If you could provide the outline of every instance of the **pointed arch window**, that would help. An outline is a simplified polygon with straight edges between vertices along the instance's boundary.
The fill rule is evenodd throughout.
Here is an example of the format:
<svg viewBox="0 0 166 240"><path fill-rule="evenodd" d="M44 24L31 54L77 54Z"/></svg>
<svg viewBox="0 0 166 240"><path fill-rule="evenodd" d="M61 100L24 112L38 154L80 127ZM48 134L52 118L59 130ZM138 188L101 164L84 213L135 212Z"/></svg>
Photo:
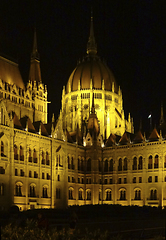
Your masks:
<svg viewBox="0 0 166 240"><path fill-rule="evenodd" d="M18 183L17 183L15 187L15 195L18 196L22 196L22 185Z"/></svg>
<svg viewBox="0 0 166 240"><path fill-rule="evenodd" d="M72 156L71 161L71 167L74 171L75 168L74 163L74 158Z"/></svg>
<svg viewBox="0 0 166 240"><path fill-rule="evenodd" d="M69 170L71 166L70 163L70 157L68 155L67 159L68 157L68 168Z"/></svg>
<svg viewBox="0 0 166 240"><path fill-rule="evenodd" d="M90 172L91 170L91 161L90 157L87 161L87 171Z"/></svg>
<svg viewBox="0 0 166 240"><path fill-rule="evenodd" d="M91 200L91 190L87 190L86 193L86 198L87 200Z"/></svg>
<svg viewBox="0 0 166 240"><path fill-rule="evenodd" d="M108 172L108 161L107 158L104 162L104 172Z"/></svg>
<svg viewBox="0 0 166 240"><path fill-rule="evenodd" d="M23 148L24 147L20 146L20 160L23 161L24 161L24 157Z"/></svg>
<svg viewBox="0 0 166 240"><path fill-rule="evenodd" d="M73 198L73 192L74 192L73 188L69 188L68 195L68 197L71 201Z"/></svg>
<svg viewBox="0 0 166 240"><path fill-rule="evenodd" d="M34 185L30 185L30 197L36 197L36 189Z"/></svg>
<svg viewBox="0 0 166 240"><path fill-rule="evenodd" d="M141 170L143 166L143 160L142 156L139 157L138 170Z"/></svg>
<svg viewBox="0 0 166 240"><path fill-rule="evenodd" d="M36 163L37 163L37 156L36 149L34 149L33 154L33 162Z"/></svg>
<svg viewBox="0 0 166 240"><path fill-rule="evenodd" d="M133 170L137 170L137 158L135 156L133 159Z"/></svg>
<svg viewBox="0 0 166 240"><path fill-rule="evenodd" d="M29 159L28 157L29 162L32 162L32 152L30 148L29 149Z"/></svg>
<svg viewBox="0 0 166 240"><path fill-rule="evenodd" d="M79 189L78 194L78 198L79 200L83 200L83 189Z"/></svg>
<svg viewBox="0 0 166 240"><path fill-rule="evenodd" d="M150 155L148 161L148 169L152 169L152 164L153 158L152 160L152 155Z"/></svg>
<svg viewBox="0 0 166 240"><path fill-rule="evenodd" d="M45 162L45 155L43 150L42 152L42 163L44 166Z"/></svg>
<svg viewBox="0 0 166 240"><path fill-rule="evenodd" d="M141 190L137 189L136 191L135 189L135 196L134 200L141 200Z"/></svg>
<svg viewBox="0 0 166 240"><path fill-rule="evenodd" d="M126 171L128 170L127 158L125 158L124 161L124 165L123 170Z"/></svg>
<svg viewBox="0 0 166 240"><path fill-rule="evenodd" d="M156 155L154 161L154 168L158 168L159 166L159 157L160 156Z"/></svg>
<svg viewBox="0 0 166 240"><path fill-rule="evenodd" d="M126 190L120 190L120 200L126 200Z"/></svg>
<svg viewBox="0 0 166 240"><path fill-rule="evenodd" d="M48 189L45 185L42 189L42 197L44 198L48 198Z"/></svg>
<svg viewBox="0 0 166 240"><path fill-rule="evenodd" d="M81 170L80 161L79 157L78 160L78 170Z"/></svg>
<svg viewBox="0 0 166 240"><path fill-rule="evenodd" d="M111 190L106 190L106 201L111 201L112 199L112 194Z"/></svg>
<svg viewBox="0 0 166 240"><path fill-rule="evenodd" d="M122 159L120 157L118 167L118 171L122 171Z"/></svg>
<svg viewBox="0 0 166 240"><path fill-rule="evenodd" d="M18 160L18 149L16 143L14 146L14 159L17 160Z"/></svg>
<svg viewBox="0 0 166 240"><path fill-rule="evenodd" d="M151 189L150 194L150 200L157 200L157 190L155 189Z"/></svg>
<svg viewBox="0 0 166 240"><path fill-rule="evenodd" d="M109 167L109 171L112 172L113 172L113 159L111 159L109 163L110 164Z"/></svg>
<svg viewBox="0 0 166 240"><path fill-rule="evenodd" d="M47 150L46 152L46 165L50 165L49 156L49 154Z"/></svg>

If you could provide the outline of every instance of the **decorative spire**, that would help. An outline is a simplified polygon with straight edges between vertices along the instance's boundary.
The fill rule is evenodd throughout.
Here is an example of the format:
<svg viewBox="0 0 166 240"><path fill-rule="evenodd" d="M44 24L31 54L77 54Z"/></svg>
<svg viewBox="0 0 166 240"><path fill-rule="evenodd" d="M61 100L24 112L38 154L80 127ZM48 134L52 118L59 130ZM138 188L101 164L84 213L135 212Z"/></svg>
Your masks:
<svg viewBox="0 0 166 240"><path fill-rule="evenodd" d="M163 103L161 103L161 112L160 121L160 125L164 123L165 121L164 120L163 107Z"/></svg>
<svg viewBox="0 0 166 240"><path fill-rule="evenodd" d="M39 54L37 48L37 40L36 27L34 31L34 36L33 49L31 56L31 59L38 59L39 60L40 59Z"/></svg>
<svg viewBox="0 0 166 240"><path fill-rule="evenodd" d="M89 39L87 45L87 54L94 55L97 53L97 46L95 40L94 34L93 23L93 13L91 10L91 19L90 30L90 34Z"/></svg>
<svg viewBox="0 0 166 240"><path fill-rule="evenodd" d="M36 29L35 27L34 35L33 50L32 49L31 60L30 69L29 76L29 80L31 80L34 84L34 81L39 82L41 82L41 74L40 63L39 54L37 48L37 40Z"/></svg>

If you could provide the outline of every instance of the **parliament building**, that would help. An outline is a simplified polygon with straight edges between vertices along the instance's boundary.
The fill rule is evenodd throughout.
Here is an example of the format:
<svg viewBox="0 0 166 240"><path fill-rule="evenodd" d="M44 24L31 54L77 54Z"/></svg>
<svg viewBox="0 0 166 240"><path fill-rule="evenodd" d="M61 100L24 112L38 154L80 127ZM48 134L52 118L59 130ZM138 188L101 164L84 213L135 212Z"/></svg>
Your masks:
<svg viewBox="0 0 166 240"><path fill-rule="evenodd" d="M88 39L86 56L80 61L72 72L62 91L61 111L57 120L52 115L52 121L48 124L47 119L48 112L47 87L42 81L36 35L35 31L28 81L25 87L17 64L10 60L0 55L0 145L0 209L6 209L15 204L22 210L38 208L64 208L70 205L105 204L138 205L161 206L166 206L166 128L163 115L163 109L161 108L160 126L152 130L150 134L145 134L140 130L135 133L133 119L130 115L125 120L122 92L116 81L112 72L107 65L98 55L93 28L93 17L91 17L90 34Z"/></svg>

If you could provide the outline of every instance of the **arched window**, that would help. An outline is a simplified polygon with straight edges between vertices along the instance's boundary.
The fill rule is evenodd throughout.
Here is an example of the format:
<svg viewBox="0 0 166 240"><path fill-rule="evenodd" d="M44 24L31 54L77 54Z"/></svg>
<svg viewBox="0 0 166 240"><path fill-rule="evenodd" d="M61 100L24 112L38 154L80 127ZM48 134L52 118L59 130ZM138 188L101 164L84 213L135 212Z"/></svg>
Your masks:
<svg viewBox="0 0 166 240"><path fill-rule="evenodd" d="M32 162L32 152L30 148L29 149L29 162Z"/></svg>
<svg viewBox="0 0 166 240"><path fill-rule="evenodd" d="M154 164L154 168L158 168L159 162L159 156L157 154L155 157Z"/></svg>
<svg viewBox="0 0 166 240"><path fill-rule="evenodd" d="M42 164L45 164L45 155L43 150L42 153Z"/></svg>
<svg viewBox="0 0 166 240"><path fill-rule="evenodd" d="M107 158L104 162L104 172L108 172L108 161Z"/></svg>
<svg viewBox="0 0 166 240"><path fill-rule="evenodd" d="M112 173L113 169L113 159L111 159L110 162L109 171L111 171Z"/></svg>
<svg viewBox="0 0 166 240"><path fill-rule="evenodd" d="M100 189L99 191L99 201L101 201L102 197L102 193Z"/></svg>
<svg viewBox="0 0 166 240"><path fill-rule="evenodd" d="M16 183L15 190L15 195L18 196L22 196L22 184L18 183Z"/></svg>
<svg viewBox="0 0 166 240"><path fill-rule="evenodd" d="M141 200L141 190L137 189L136 191L135 189L135 196L134 200Z"/></svg>
<svg viewBox="0 0 166 240"><path fill-rule="evenodd" d="M23 148L24 147L20 146L20 160L23 161L24 161L24 157Z"/></svg>
<svg viewBox="0 0 166 240"><path fill-rule="evenodd" d="M102 172L102 161L98 160L99 166L99 172Z"/></svg>
<svg viewBox="0 0 166 240"><path fill-rule="evenodd" d="M120 157L118 167L118 171L122 171L122 159Z"/></svg>
<svg viewBox="0 0 166 240"><path fill-rule="evenodd" d="M125 158L124 161L124 165L123 170L126 171L128 170L127 158Z"/></svg>
<svg viewBox="0 0 166 240"><path fill-rule="evenodd" d="M36 197L36 187L34 185L30 185L30 197Z"/></svg>
<svg viewBox="0 0 166 240"><path fill-rule="evenodd" d="M150 155L148 161L148 169L152 169L152 155Z"/></svg>
<svg viewBox="0 0 166 240"><path fill-rule="evenodd" d="M48 151L46 151L46 165L50 165L49 156Z"/></svg>
<svg viewBox="0 0 166 240"><path fill-rule="evenodd" d="M83 189L79 189L78 194L78 198L79 200L83 200Z"/></svg>
<svg viewBox="0 0 166 240"><path fill-rule="evenodd" d="M86 193L86 200L91 200L91 190L87 190Z"/></svg>
<svg viewBox="0 0 166 240"><path fill-rule="evenodd" d="M166 168L166 156L165 154L164 164L164 168Z"/></svg>
<svg viewBox="0 0 166 240"><path fill-rule="evenodd" d="M90 157L87 161L87 171L91 171L91 160Z"/></svg>
<svg viewBox="0 0 166 240"><path fill-rule="evenodd" d="M142 168L143 163L142 162L142 156L139 157L138 170L141 170Z"/></svg>
<svg viewBox="0 0 166 240"><path fill-rule="evenodd" d="M44 198L48 198L48 187L47 186L43 186L42 191L42 197Z"/></svg>
<svg viewBox="0 0 166 240"><path fill-rule="evenodd" d="M33 162L36 163L37 163L37 154L35 149L34 148L33 155Z"/></svg>
<svg viewBox="0 0 166 240"><path fill-rule="evenodd" d="M78 170L81 170L80 161L79 157L78 159L78 163L77 161L78 166Z"/></svg>
<svg viewBox="0 0 166 240"><path fill-rule="evenodd" d="M71 161L71 167L74 171L75 166L74 168L74 158L72 156Z"/></svg>
<svg viewBox="0 0 166 240"><path fill-rule="evenodd" d="M155 189L151 189L150 194L150 200L157 200L157 190Z"/></svg>
<svg viewBox="0 0 166 240"><path fill-rule="evenodd" d="M18 149L16 143L14 146L14 159L17 160L18 160Z"/></svg>
<svg viewBox="0 0 166 240"><path fill-rule="evenodd" d="M106 201L111 201L112 199L112 195L111 190L106 190Z"/></svg>
<svg viewBox="0 0 166 240"><path fill-rule="evenodd" d="M68 155L67 159L68 157L68 168L69 170L71 166L70 163L70 157Z"/></svg>
<svg viewBox="0 0 166 240"><path fill-rule="evenodd" d="M137 158L135 156L133 159L133 170L137 170Z"/></svg>
<svg viewBox="0 0 166 240"><path fill-rule="evenodd" d="M1 156L5 156L4 151L4 144L2 140L1 142Z"/></svg>
<svg viewBox="0 0 166 240"><path fill-rule="evenodd" d="M73 188L69 188L68 196L69 194L68 198L70 199L73 199Z"/></svg>
<svg viewBox="0 0 166 240"><path fill-rule="evenodd" d="M81 171L84 171L84 163L82 158L81 161Z"/></svg>
<svg viewBox="0 0 166 240"><path fill-rule="evenodd" d="M120 190L120 200L126 200L126 190Z"/></svg>

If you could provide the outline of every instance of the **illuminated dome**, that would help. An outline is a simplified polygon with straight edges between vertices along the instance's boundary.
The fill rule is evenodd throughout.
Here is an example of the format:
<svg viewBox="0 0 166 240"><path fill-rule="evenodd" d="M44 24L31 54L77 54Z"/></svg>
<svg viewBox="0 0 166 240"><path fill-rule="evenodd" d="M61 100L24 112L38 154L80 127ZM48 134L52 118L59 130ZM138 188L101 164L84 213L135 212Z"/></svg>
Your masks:
<svg viewBox="0 0 166 240"><path fill-rule="evenodd" d="M77 91L80 83L80 89L90 89L91 87L91 81L92 83L92 88L95 89L102 89L102 83L104 79L104 89L110 91L112 91L112 86L114 82L115 93L116 92L118 92L118 88L114 77L112 73L108 67L104 62L102 62L100 58L96 56L88 56L80 63L79 63L70 76L67 84L66 93L70 92L69 89L70 87L72 92L73 91Z"/></svg>
<svg viewBox="0 0 166 240"><path fill-rule="evenodd" d="M87 55L83 60L81 63L79 63L70 76L67 85L66 89L66 93L83 89L103 89L103 86L105 90L112 91L113 86L114 84L114 90L117 94L118 88L114 77L111 71L108 67L97 55L97 47L95 41L93 30L93 17L91 17L91 21L90 34L87 46ZM103 85L104 82L104 86Z"/></svg>

